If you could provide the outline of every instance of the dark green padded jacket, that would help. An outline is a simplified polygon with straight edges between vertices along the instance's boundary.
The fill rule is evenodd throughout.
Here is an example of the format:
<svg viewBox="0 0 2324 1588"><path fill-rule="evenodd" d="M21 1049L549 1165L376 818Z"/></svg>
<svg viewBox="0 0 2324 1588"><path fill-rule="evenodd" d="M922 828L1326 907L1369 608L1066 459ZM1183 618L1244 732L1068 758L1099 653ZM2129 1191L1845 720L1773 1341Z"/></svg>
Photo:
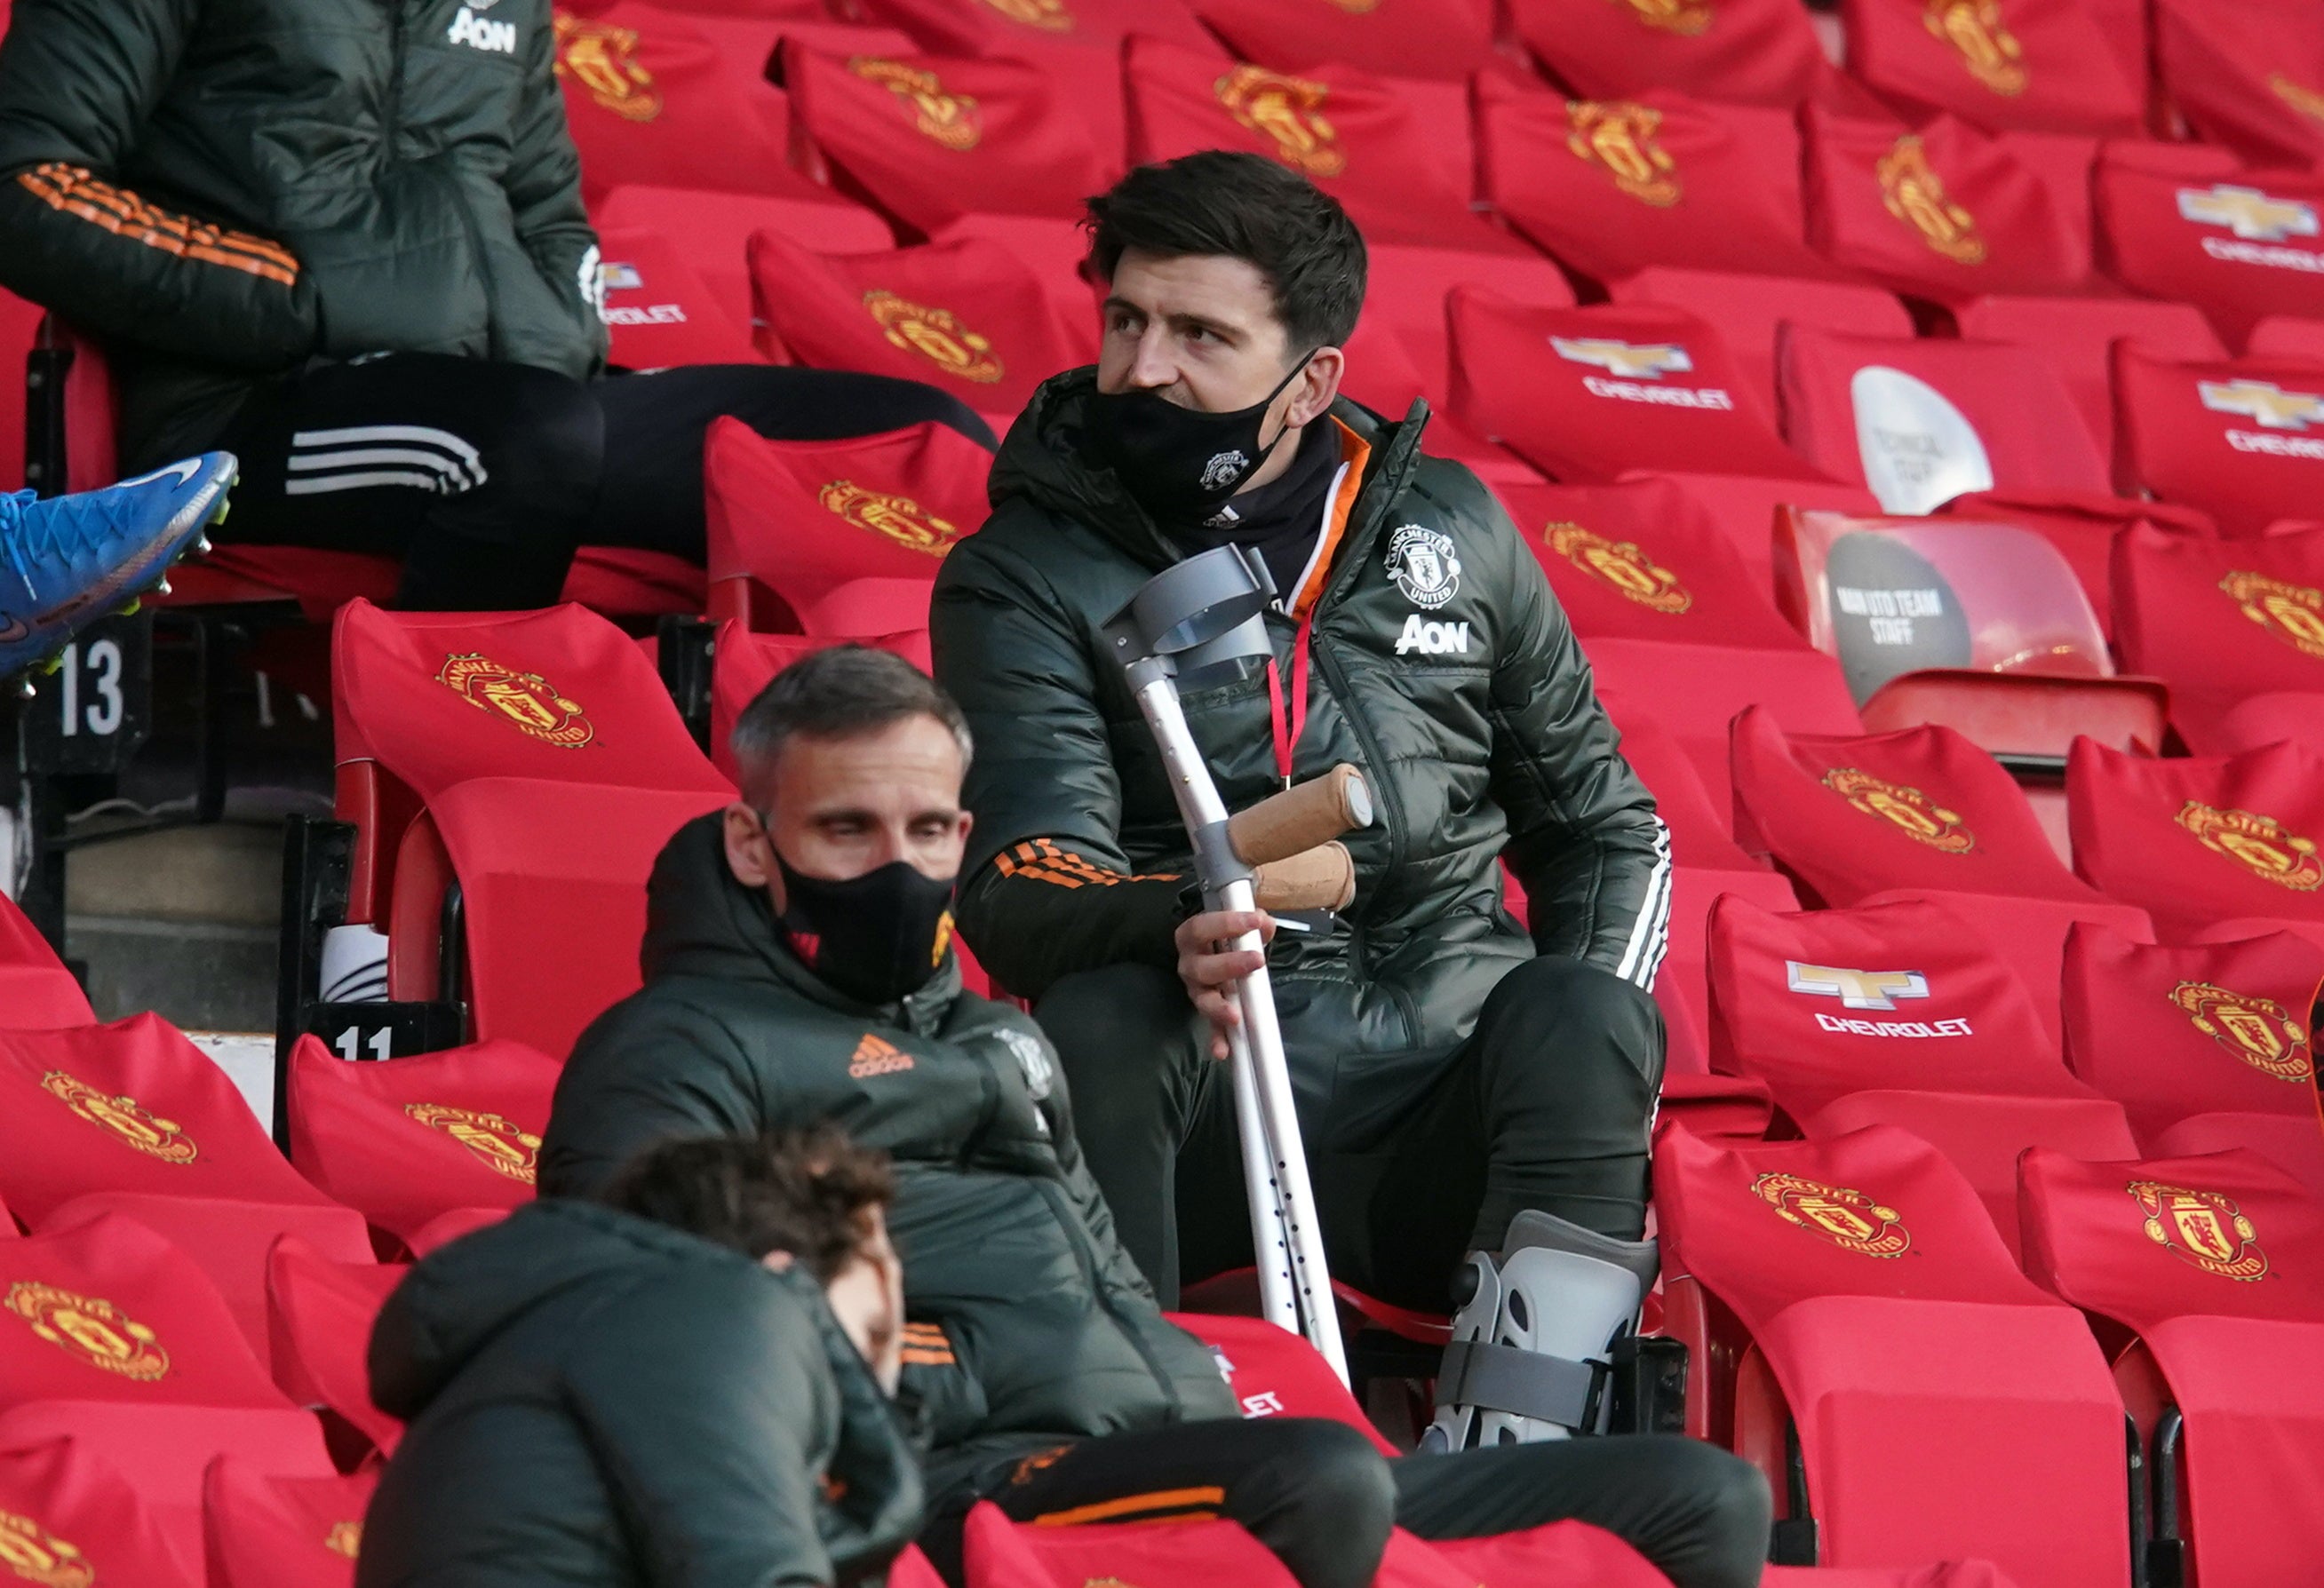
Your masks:
<svg viewBox="0 0 2324 1588"><path fill-rule="evenodd" d="M359 1588L793 1588L854 1582L882 1571L920 1525L923 1488L908 1436L808 1275L770 1272L744 1256L665 1225L588 1203L548 1199L429 1255L392 1292L374 1330L369 1364L374 1401L410 1424L371 1502L356 1576Z"/></svg>
<svg viewBox="0 0 2324 1588"><path fill-rule="evenodd" d="M582 1033L560 1079L540 1160L544 1195L594 1191L640 1146L674 1135L835 1122L894 1158L900 1189L889 1225L903 1262L908 1317L941 1327L945 1342L906 1364L903 1396L931 1444L930 1489L941 1496L982 1470L1070 1437L1239 1414L1209 1349L1167 1321L1125 1251L1074 1136L1069 1100L1053 1051L1028 1015L960 989L956 962L899 1005L855 1005L818 980L780 943L765 893L737 884L725 864L718 814L682 827L659 858L650 883L642 989L613 1007Z"/></svg>
<svg viewBox="0 0 2324 1588"><path fill-rule="evenodd" d="M1499 977L1536 952L1578 957L1650 987L1668 917L1669 838L1595 696L1591 670L1540 568L1494 498L1466 467L1421 454L1425 405L1394 424L1343 400L1332 412L1369 450L1360 485L1314 610L1307 714L1293 767L1301 781L1348 761L1367 774L1380 822L1349 839L1359 876L1347 935L1298 950L1281 938L1270 958L1297 1083L1345 1102L1369 1062L1400 1068L1464 1036ZM1061 975L1126 960L1175 964L1170 944L1189 846L1153 739L1099 629L1147 581L1183 555L1104 469L1085 462L1080 441L1093 371L1052 378L1010 431L990 476L993 517L942 565L931 615L936 675L965 709L976 742L965 798L976 819L964 868L960 924L982 963L1011 992L1036 997ZM1259 676L1184 696L1186 719L1230 810L1246 808L1279 786L1268 681ZM1531 941L1503 907L1503 856L1530 895ZM1269 617L1280 677L1290 677L1296 623L1279 610Z"/></svg>
<svg viewBox="0 0 2324 1588"><path fill-rule="evenodd" d="M0 51L0 284L102 338L114 355L123 403L122 464L130 468L193 450L213 439L257 376L372 352L425 351L529 363L585 379L601 369L607 343L597 312L596 243L581 205L578 164L555 78L551 0L17 0Z"/></svg>

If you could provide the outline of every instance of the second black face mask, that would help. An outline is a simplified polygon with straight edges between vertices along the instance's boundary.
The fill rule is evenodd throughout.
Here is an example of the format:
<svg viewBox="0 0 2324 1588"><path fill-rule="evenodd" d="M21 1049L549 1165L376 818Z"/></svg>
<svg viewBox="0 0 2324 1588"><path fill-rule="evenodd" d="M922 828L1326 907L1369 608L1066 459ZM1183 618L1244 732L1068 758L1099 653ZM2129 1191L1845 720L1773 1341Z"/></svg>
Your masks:
<svg viewBox="0 0 2324 1588"><path fill-rule="evenodd" d="M1245 408L1214 413L1185 408L1142 389L1092 397L1089 437L1099 458L1112 468L1127 490L1158 522L1180 524L1204 520L1247 482L1287 433L1280 427L1273 440L1261 445L1261 433L1268 407L1305 367L1313 353L1295 366L1265 399Z"/></svg>
<svg viewBox="0 0 2324 1588"><path fill-rule="evenodd" d="M927 983L941 967L951 946L953 880L928 878L908 862L897 860L855 878L837 881L804 876L776 854L787 900L779 923L794 953L833 988L866 1005L890 1005Z"/></svg>

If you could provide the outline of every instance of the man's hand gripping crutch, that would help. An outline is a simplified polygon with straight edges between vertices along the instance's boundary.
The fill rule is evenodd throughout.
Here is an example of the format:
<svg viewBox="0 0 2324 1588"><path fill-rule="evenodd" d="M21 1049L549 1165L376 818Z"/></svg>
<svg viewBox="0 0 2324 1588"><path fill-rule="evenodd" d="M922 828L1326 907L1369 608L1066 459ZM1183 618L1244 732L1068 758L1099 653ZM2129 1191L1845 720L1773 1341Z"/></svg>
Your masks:
<svg viewBox="0 0 2324 1588"><path fill-rule="evenodd" d="M1141 711L1156 737L1189 839L1206 913L1342 908L1354 896L1353 862L1337 837L1372 821L1369 793L1357 769L1345 765L1230 818L1180 708L1178 686L1230 676L1271 653L1262 615L1274 593L1262 563L1231 546L1188 559L1151 580L1105 629ZM1309 1340L1345 1382L1348 1372L1270 983L1263 957L1224 987L1235 1017L1225 1026L1264 1316ZM1251 929L1221 946L1229 954L1252 954L1264 947L1260 931Z"/></svg>

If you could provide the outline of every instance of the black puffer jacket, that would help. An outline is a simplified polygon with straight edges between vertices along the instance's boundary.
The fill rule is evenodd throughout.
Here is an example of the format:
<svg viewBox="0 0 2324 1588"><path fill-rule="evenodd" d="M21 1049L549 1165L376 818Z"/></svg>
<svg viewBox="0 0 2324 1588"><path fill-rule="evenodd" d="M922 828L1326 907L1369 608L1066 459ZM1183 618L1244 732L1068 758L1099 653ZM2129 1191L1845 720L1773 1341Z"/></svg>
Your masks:
<svg viewBox="0 0 2324 1588"><path fill-rule="evenodd" d="M16 0L0 53L0 284L106 339L122 381L124 466L191 452L212 437L258 375L375 351L429 351L531 364L585 379L602 366L606 337L596 311L596 245L579 198L578 163L552 71L556 38L548 0Z"/></svg>
<svg viewBox="0 0 2324 1588"><path fill-rule="evenodd" d="M609 1010L583 1033L560 1079L540 1158L543 1193L574 1195L595 1189L640 1146L672 1135L835 1122L894 1157L900 1189L889 1226L903 1261L908 1316L941 1326L945 1339L906 1364L903 1399L933 1444L930 1489L941 1493L973 1467L1070 1437L1237 1413L1209 1350L1163 1319L1142 1277L1115 1239L1111 1215L1080 1157L1062 1076L1039 1028L1018 1011L960 990L956 964L899 1006L860 1006L822 984L779 941L767 897L733 879L715 814L683 827L659 858L650 884L643 989Z"/></svg>
<svg viewBox="0 0 2324 1588"><path fill-rule="evenodd" d="M1314 611L1307 716L1294 763L1297 781L1350 761L1367 773L1381 821L1350 839L1360 877L1348 936L1298 951L1278 940L1275 985L1301 1083L1311 1091L1341 1091L1363 1057L1447 1047L1465 1033L1498 978L1536 951L1579 957L1649 986L1667 913L1668 837L1595 697L1590 669L1543 574L1496 500L1466 467L1419 454L1425 406L1395 425L1342 400L1333 415L1369 448L1360 490ZM1180 883L1133 879L1185 872L1188 845L1155 744L1099 629L1147 581L1183 555L1105 470L1084 462L1080 440L1094 372L1082 369L1047 381L1004 442L990 479L994 516L943 564L931 616L937 675L965 708L977 742L966 797L975 815L960 923L981 960L1010 991L1036 996L1061 974L1129 959L1169 964ZM1259 677L1184 697L1188 721L1231 811L1279 788L1268 684ZM1504 851L1531 899L1532 942L1503 909L1499 862ZM1289 677L1296 625L1279 611L1269 619L1281 676Z"/></svg>
<svg viewBox="0 0 2324 1588"><path fill-rule="evenodd" d="M853 1581L882 1570L919 1526L922 1487L908 1440L870 1373L803 1272L772 1273L743 1256L661 1225L587 1203L540 1201L428 1257L393 1292L375 1326L369 1357L374 1400L411 1424L371 1501L357 1574L358 1588L795 1588Z"/></svg>

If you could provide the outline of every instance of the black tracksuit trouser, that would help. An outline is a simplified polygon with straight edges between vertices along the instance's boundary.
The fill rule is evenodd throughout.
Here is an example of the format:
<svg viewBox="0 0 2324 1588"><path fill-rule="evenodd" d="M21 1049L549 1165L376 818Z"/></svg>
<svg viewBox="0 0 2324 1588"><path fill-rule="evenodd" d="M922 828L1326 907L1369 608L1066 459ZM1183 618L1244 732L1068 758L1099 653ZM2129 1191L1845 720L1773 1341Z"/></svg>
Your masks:
<svg viewBox="0 0 2324 1588"><path fill-rule="evenodd" d="M1370 1295L1409 1308L1446 1311L1451 1279L1468 1250L1498 1250L1514 1214L1533 1207L1618 1239L1638 1239L1644 1227L1651 1123L1664 1062L1665 1026L1652 997L1624 979L1582 961L1547 956L1517 965L1488 996L1472 1033L1448 1055L1419 1056L1420 1084L1407 1099L1329 1097L1301 1087L1301 1122L1332 1274ZM1173 972L1127 963L1061 978L1034 1010L1059 1052L1070 1089L1076 1137L1113 1214L1120 1237L1169 1308L1180 1287L1253 1262L1230 1069L1208 1058L1208 1033ZM1299 1033L1286 1035L1300 1063ZM1350 1115L1385 1123L1350 1125Z"/></svg>
<svg viewBox="0 0 2324 1588"><path fill-rule="evenodd" d="M990 427L955 398L927 385L881 376L760 365L699 366L611 377L586 384L528 366L427 353L393 353L318 366L262 389L245 399L212 445L236 453L243 473L221 539L235 543L293 545L398 556L405 565L396 605L410 610L528 610L556 603L576 547L596 546L664 551L698 563L704 556L703 435L715 418L733 416L770 438L816 440L866 435L936 419L991 446Z"/></svg>
<svg viewBox="0 0 2324 1588"><path fill-rule="evenodd" d="M962 1583L961 1528L967 1503L990 1499L1016 1521L1136 1520L1218 1514L1240 1524L1283 1561L1304 1588L1370 1588L1392 1524L1432 1540L1508 1533L1564 1519L1582 1520L1622 1537L1681 1588L1752 1588L1766 1554L1771 1509L1767 1486L1755 1467L1707 1444L1676 1436L1614 1437L1500 1446L1452 1455L1383 1458L1360 1430L1327 1419L1269 1418L1193 1423L1088 1439L995 1466L968 1492L940 1498L921 1545L950 1583ZM1134 1580L1135 1561L1125 1561L1124 1581Z"/></svg>

